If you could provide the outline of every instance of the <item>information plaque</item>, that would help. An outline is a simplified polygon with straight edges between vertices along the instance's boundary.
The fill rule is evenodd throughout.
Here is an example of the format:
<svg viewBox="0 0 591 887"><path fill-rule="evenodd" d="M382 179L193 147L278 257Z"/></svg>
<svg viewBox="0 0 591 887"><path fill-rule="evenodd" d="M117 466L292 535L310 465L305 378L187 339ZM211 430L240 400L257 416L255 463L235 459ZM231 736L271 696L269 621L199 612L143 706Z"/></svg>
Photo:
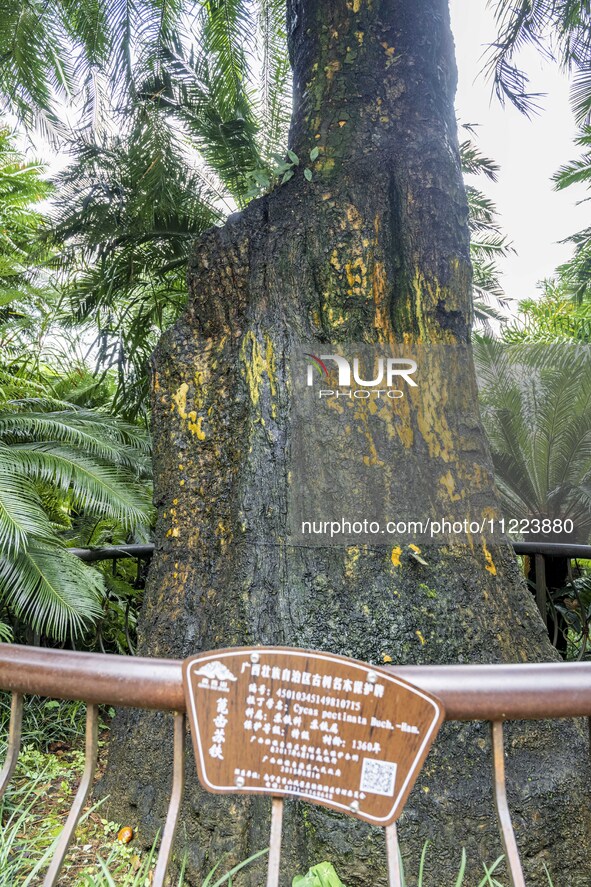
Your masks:
<svg viewBox="0 0 591 887"><path fill-rule="evenodd" d="M278 797L293 796L356 816L375 825L386 827L398 818L443 719L444 713L441 701L380 668L342 656L291 648L247 647L218 650L191 657L183 663L183 677L199 778L204 788L212 792L261 793Z"/></svg>

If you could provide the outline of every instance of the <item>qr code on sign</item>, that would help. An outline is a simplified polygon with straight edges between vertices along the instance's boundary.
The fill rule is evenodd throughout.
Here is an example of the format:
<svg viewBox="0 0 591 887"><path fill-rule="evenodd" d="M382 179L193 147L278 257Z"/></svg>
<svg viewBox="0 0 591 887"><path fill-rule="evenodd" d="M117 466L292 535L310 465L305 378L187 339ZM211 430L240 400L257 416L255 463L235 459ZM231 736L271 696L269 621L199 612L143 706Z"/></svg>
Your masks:
<svg viewBox="0 0 591 887"><path fill-rule="evenodd" d="M362 768L360 790L374 794L389 796L393 795L394 791L396 772L397 767L396 763L374 759L364 758Z"/></svg>

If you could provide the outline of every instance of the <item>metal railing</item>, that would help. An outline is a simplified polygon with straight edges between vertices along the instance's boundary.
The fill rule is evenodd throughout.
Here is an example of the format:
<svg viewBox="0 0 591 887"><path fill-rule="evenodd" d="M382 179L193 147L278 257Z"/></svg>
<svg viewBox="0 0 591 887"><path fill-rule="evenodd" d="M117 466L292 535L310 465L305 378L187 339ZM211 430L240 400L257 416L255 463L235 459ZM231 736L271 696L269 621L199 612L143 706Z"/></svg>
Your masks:
<svg viewBox="0 0 591 887"><path fill-rule="evenodd" d="M35 694L60 699L83 700L87 703L85 770L44 881L44 887L50 887L56 883L74 831L92 786L98 752L97 731L99 704L157 710L173 713L173 767L171 795L153 881L154 887L163 887L178 819L184 786L186 720L181 661L76 652L3 644L0 648L0 688L12 692L12 710L7 755L0 777L0 798L11 778L19 756L24 694ZM504 764L503 722L509 720L558 718L591 716L591 663L550 663L540 664L381 666L442 700L448 721L488 721L491 726L492 760L494 783L494 801L512 887L525 887L524 879L507 801ZM396 853L395 863L390 866L390 884L401 884ZM267 882L272 887L277 884L276 874Z"/></svg>

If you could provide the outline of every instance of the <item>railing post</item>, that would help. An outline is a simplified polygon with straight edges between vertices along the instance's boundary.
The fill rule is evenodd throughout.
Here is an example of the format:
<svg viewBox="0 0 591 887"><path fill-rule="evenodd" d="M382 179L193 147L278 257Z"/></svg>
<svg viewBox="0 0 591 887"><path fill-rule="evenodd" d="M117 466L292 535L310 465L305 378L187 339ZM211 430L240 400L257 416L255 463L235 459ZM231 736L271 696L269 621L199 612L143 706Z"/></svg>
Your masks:
<svg viewBox="0 0 591 887"><path fill-rule="evenodd" d="M184 789L185 744L186 719L184 713L174 713L173 780L170 801L156 866L152 883L152 887L163 887L170 857Z"/></svg>
<svg viewBox="0 0 591 887"><path fill-rule="evenodd" d="M386 846L389 882L389 887L402 887L402 879L398 844L396 822L385 828Z"/></svg>
<svg viewBox="0 0 591 887"><path fill-rule="evenodd" d="M278 887L281 846L282 830L283 808L284 804L283 799L273 797L272 802L270 841L267 884L266 887Z"/></svg>
<svg viewBox="0 0 591 887"><path fill-rule="evenodd" d="M493 780L495 803L501 837L510 878L511 887L526 887L507 801L505 777L503 730L503 723L499 721L491 722L491 734L493 761Z"/></svg>
<svg viewBox="0 0 591 887"><path fill-rule="evenodd" d="M52 860L43 883L43 887L52 887L57 883L64 860L84 806L91 789L96 768L98 748L98 706L87 703L86 722L85 767L81 781L65 825L59 837Z"/></svg>
<svg viewBox="0 0 591 887"><path fill-rule="evenodd" d="M7 752L5 762L0 775L0 800L14 772L17 763L20 750L23 704L23 695L19 693L12 693L11 712Z"/></svg>
<svg viewBox="0 0 591 887"><path fill-rule="evenodd" d="M538 552L535 556L536 594L536 602L545 625L547 626L547 593L546 582L545 555Z"/></svg>

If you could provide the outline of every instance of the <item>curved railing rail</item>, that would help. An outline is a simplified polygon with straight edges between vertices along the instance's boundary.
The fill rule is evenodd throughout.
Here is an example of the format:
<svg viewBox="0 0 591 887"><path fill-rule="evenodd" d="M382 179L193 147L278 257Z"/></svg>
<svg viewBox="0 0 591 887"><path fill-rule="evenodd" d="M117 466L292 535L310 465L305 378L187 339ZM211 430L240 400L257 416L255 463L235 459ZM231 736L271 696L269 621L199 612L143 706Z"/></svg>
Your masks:
<svg viewBox="0 0 591 887"><path fill-rule="evenodd" d="M12 692L12 710L7 757L0 775L0 798L16 767L20 746L24 694L37 694L54 698L84 700L87 704L85 771L44 881L45 887L55 885L77 823L91 788L96 765L98 704L168 711L174 714L174 754L171 798L153 881L154 887L163 887L181 802L184 778L185 702L180 661L54 650L0 643L0 688ZM506 796L504 767L503 722L507 720L591 716L591 663L555 663L532 664L385 666L390 672L441 698L449 721L490 721L495 804L512 887L525 886ZM391 870L391 885L399 884L399 873ZM274 887L277 881L268 881L269 887Z"/></svg>

